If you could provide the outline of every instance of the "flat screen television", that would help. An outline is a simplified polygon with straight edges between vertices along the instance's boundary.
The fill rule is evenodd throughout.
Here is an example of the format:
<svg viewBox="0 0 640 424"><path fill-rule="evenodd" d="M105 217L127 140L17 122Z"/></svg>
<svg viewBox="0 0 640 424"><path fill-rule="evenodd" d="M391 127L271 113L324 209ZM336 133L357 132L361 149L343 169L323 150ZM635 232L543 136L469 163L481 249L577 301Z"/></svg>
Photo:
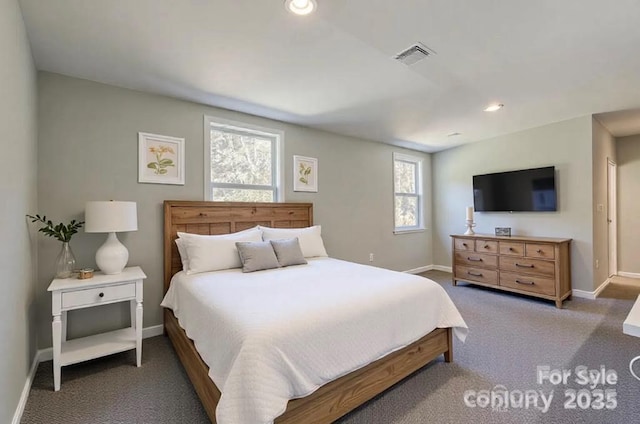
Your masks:
<svg viewBox="0 0 640 424"><path fill-rule="evenodd" d="M555 166L546 167L480 175L473 176L474 208L476 212L506 212L557 211L557 201L555 181Z"/></svg>

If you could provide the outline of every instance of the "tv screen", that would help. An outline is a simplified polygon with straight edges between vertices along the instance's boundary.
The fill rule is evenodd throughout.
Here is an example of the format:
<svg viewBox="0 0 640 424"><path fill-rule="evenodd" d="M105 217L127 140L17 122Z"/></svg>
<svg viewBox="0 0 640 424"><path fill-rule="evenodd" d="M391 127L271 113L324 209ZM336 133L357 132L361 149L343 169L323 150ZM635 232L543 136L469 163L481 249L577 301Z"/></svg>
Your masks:
<svg viewBox="0 0 640 424"><path fill-rule="evenodd" d="M473 176L474 206L475 211L482 212L512 212L535 211L557 211L555 180L555 167L547 167Z"/></svg>

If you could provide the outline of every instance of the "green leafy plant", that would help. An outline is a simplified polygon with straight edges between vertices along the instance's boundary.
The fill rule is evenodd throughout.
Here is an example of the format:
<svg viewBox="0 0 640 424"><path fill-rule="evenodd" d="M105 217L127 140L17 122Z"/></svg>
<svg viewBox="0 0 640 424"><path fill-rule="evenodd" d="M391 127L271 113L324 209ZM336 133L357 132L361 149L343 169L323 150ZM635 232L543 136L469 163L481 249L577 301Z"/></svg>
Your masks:
<svg viewBox="0 0 640 424"><path fill-rule="evenodd" d="M153 169L155 174L160 175L167 174L168 170L166 168L175 166L172 159L167 158L163 158L164 153L175 154L173 150L170 146L151 146L148 151L156 156L156 162L150 162L147 164L147 168Z"/></svg>
<svg viewBox="0 0 640 424"><path fill-rule="evenodd" d="M306 166L301 162L299 165L299 181L305 184L309 184L309 180L308 180L310 173L311 175L312 170L311 166Z"/></svg>
<svg viewBox="0 0 640 424"><path fill-rule="evenodd" d="M69 224L60 223L56 225L53 224L51 220L47 220L46 216L41 216L37 214L35 216L27 215L27 217L31 218L33 223L39 222L45 225L38 230L39 231L50 237L53 237L62 242L69 242L74 234L76 234L80 228L82 228L84 221L71 220Z"/></svg>

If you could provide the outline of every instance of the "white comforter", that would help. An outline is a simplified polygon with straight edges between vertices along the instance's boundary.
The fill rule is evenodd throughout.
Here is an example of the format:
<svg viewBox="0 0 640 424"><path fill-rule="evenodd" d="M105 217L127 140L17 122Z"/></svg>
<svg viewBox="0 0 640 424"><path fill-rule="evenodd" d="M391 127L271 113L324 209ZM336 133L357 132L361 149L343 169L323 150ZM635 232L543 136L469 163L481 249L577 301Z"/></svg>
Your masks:
<svg viewBox="0 0 640 424"><path fill-rule="evenodd" d="M216 412L217 424L247 424L270 423L285 411L288 400L308 395L324 384L408 345L436 328L453 327L457 337L464 341L467 331L465 322L443 288L435 282L421 277L328 258L309 259L309 264L244 274L238 269L205 273L188 276L183 272L176 274L161 306L171 308L210 370L209 375L222 393Z"/></svg>

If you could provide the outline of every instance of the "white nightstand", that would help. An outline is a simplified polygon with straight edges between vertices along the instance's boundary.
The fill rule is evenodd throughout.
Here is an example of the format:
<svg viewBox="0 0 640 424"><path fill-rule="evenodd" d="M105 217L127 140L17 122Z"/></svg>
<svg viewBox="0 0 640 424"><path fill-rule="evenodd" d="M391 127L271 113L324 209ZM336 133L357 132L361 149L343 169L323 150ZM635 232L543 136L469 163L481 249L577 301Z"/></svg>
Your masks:
<svg viewBox="0 0 640 424"><path fill-rule="evenodd" d="M147 277L140 267L127 267L121 273L113 275L105 275L99 272L95 273L93 278L84 280L72 278L64 279L54 279L48 289L52 294L52 316L54 387L55 391L60 391L61 367L72 364L136 348L137 367L141 365L142 346L143 294L143 280ZM130 300L131 326L132 327L67 341L66 337L67 321L67 311Z"/></svg>

